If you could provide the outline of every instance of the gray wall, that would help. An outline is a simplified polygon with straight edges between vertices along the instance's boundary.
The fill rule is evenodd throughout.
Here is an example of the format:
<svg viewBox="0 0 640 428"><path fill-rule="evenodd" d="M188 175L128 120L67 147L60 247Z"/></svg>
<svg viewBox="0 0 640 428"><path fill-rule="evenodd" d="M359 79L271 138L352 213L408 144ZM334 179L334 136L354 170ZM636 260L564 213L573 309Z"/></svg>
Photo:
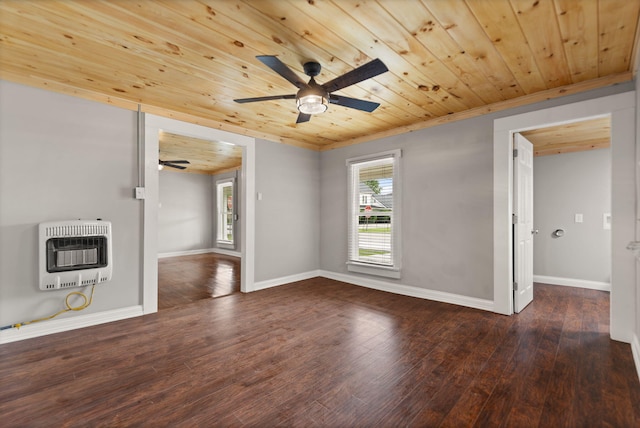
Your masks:
<svg viewBox="0 0 640 428"><path fill-rule="evenodd" d="M208 249L213 247L214 196L214 188L211 176L203 174L184 173L171 171L168 167L159 172L159 198L160 206L158 212L158 250L159 254L193 250Z"/></svg>
<svg viewBox="0 0 640 428"><path fill-rule="evenodd" d="M346 274L347 222L347 185L345 160L351 157L399 148L403 150L402 178L403 182L402 241L403 266L401 279L383 281L484 299L493 299L493 123L494 119L633 90L633 83L627 83L512 109L483 116L321 153L321 210L320 265L323 270Z"/></svg>
<svg viewBox="0 0 640 428"><path fill-rule="evenodd" d="M534 224L539 233L534 240L534 274L569 279L576 279L609 283L611 279L611 230L603 229L603 213L611 213L611 148L539 157L534 158ZM553 237L552 232L559 228L565 229L565 236L558 238ZM574 217L577 212L583 214L583 223L574 223Z"/></svg>
<svg viewBox="0 0 640 428"><path fill-rule="evenodd" d="M96 287L93 304L82 313L91 313L139 305L141 285L141 234L142 202L133 199L132 189L137 185L136 116L133 112L0 80L0 324L5 325L48 315L63 308L64 299L70 290L54 291L40 291L38 287L38 223L47 221L100 218L111 221L113 226L113 255L114 263L112 281ZM60 317L71 317L76 314L65 314Z"/></svg>
<svg viewBox="0 0 640 428"><path fill-rule="evenodd" d="M262 193L263 199L256 202L256 282L322 269L346 274L346 158L397 148L403 149L402 179L404 183L403 222L403 277L398 283L492 300L493 281L492 262L492 151L493 122L495 118L635 89L633 83L612 87L349 147L319 153L263 140L256 140L256 192ZM80 218L104 218L114 223L114 273L112 282L99 287L93 304L86 312L97 312L140 304L141 282L141 203L132 198L132 188L136 186L135 113L105 105L0 81L0 264L0 322L6 324L45 315L59 309L66 292L40 292L37 283L37 224L44 221Z"/></svg>
<svg viewBox="0 0 640 428"><path fill-rule="evenodd" d="M636 165L640 160L640 156L638 148L640 145L640 80L636 77L635 81L636 105ZM638 337L640 334L640 269L638 269L636 263L636 291L635 312L636 318L635 339L634 344L640 343ZM640 219L640 186L637 179L636 181L636 195L634 195L636 200L636 220ZM636 221L636 232L635 241L640 240L640 229ZM636 368L640 373L640 368ZM640 349L636 349L637 353Z"/></svg>
<svg viewBox="0 0 640 428"><path fill-rule="evenodd" d="M262 140L256 140L256 192L262 194L262 200L256 200L255 278L256 282L317 270L319 265L320 198L319 153L295 147Z"/></svg>
<svg viewBox="0 0 640 428"><path fill-rule="evenodd" d="M349 158L398 148L402 149L401 178L403 188L402 215L402 278L396 282L400 284L487 299L492 298L493 287L492 254L492 158L492 128L481 118L424 130L322 153L321 160L322 181L321 200L321 268L332 272L347 273L345 264L347 257L347 169L344 162Z"/></svg>

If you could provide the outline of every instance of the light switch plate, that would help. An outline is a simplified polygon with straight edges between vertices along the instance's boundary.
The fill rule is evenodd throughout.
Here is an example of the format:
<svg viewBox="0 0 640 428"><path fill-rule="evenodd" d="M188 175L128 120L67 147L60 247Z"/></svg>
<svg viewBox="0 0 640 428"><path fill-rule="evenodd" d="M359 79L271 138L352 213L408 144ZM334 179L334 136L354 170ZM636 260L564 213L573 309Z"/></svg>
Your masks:
<svg viewBox="0 0 640 428"><path fill-rule="evenodd" d="M141 200L145 199L145 188L143 187L136 187L134 190L134 195L135 199Z"/></svg>
<svg viewBox="0 0 640 428"><path fill-rule="evenodd" d="M583 214L579 213L576 213L575 216L575 223L583 223Z"/></svg>

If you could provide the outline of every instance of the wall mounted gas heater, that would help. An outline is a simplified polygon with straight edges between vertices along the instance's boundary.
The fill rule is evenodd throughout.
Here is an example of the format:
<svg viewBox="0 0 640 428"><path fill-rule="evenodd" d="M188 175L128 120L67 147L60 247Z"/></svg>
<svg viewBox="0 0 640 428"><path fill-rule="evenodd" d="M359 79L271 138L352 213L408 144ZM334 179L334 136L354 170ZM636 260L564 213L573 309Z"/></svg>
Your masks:
<svg viewBox="0 0 640 428"><path fill-rule="evenodd" d="M97 220L93 221L77 220L72 221L48 222L39 224L39 286L41 290L52 290L75 287L80 287L102 283L110 280L112 275L111 222Z"/></svg>

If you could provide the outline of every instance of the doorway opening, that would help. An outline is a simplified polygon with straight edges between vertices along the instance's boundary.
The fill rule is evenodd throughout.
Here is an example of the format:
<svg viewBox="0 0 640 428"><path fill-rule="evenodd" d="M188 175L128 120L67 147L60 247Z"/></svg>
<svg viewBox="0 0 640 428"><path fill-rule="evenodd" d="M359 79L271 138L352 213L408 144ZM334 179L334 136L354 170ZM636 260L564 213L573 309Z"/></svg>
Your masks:
<svg viewBox="0 0 640 428"><path fill-rule="evenodd" d="M245 292L253 291L254 284L255 218L255 204L252 196L255 189L255 142L253 138L153 115L145 115L144 156L144 182L146 193L144 200L144 230L143 313L152 313L158 310L158 289L159 255L194 257L208 265L207 257L214 258L213 252L224 253L217 257L219 267L234 257L241 259L239 268L232 267L233 273L226 277L237 278L235 271L239 272L240 291ZM216 156L208 156L201 151L211 151L214 143L220 151L222 146L237 151L240 160L239 165L225 168L219 166L215 173L205 172L204 177L192 178L200 174L177 173L183 176L179 181L193 181L201 184L182 188L191 191L195 188L205 189L200 194L206 193L206 197L190 198L199 200L200 211L207 211L208 215L183 216L182 227L187 226L188 233L169 229L169 234L182 244L193 248L177 248L173 252L159 246L167 244L159 239L161 229L159 214L164 205L160 199L160 176L158 167L161 151L161 140L166 137L173 140L175 146L183 146L180 155L162 152L163 157L175 157L189 161L194 170L200 170L208 164L215 163ZM236 206L242 210L235 220L234 250L216 248L214 204L215 182L223 173L237 176ZM218 268L213 276L222 277ZM185 150L185 141L188 141L189 150ZM218 156L218 163L224 158Z"/></svg>
<svg viewBox="0 0 640 428"><path fill-rule="evenodd" d="M611 115L611 156L612 160L611 189L612 248L610 310L610 335L612 339L630 343L633 338L635 318L635 256L625 248L635 235L635 165L636 161L635 140L635 93L630 91L498 119L494 123L494 312L513 315L513 244L512 221L513 170L511 141L513 133L543 127L570 123L582 120Z"/></svg>
<svg viewBox="0 0 640 428"><path fill-rule="evenodd" d="M606 116L514 133L514 206L514 312L519 312L533 300L533 282L552 285L585 288L611 292L611 115Z"/></svg>
<svg viewBox="0 0 640 428"><path fill-rule="evenodd" d="M208 298L219 297L240 292L242 257L236 237L241 216L237 197L236 184L242 165L242 147L224 141L208 140L161 131L159 135L159 191L158 234L159 261L158 282L158 306L160 310Z"/></svg>

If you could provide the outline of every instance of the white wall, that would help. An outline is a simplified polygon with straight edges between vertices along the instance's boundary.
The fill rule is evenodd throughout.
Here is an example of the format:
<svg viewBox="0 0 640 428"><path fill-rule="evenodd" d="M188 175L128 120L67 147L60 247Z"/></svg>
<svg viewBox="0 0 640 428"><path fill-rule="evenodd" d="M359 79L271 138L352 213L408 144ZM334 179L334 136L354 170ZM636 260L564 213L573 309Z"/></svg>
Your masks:
<svg viewBox="0 0 640 428"><path fill-rule="evenodd" d="M65 296L71 291L40 291L38 287L38 258L37 227L40 222L60 220L101 218L113 222L113 281L96 287L93 304L83 312L63 314L61 319L140 305L141 265L141 234L142 204L132 197L137 181L136 113L129 111L0 80L0 325L7 325L49 315L63 308Z"/></svg>
<svg viewBox="0 0 640 428"><path fill-rule="evenodd" d="M256 250L255 273L256 282L270 280L317 270L319 265L320 202L319 153L304 149L263 140L256 140L256 193L261 194L263 199L256 201Z"/></svg>
<svg viewBox="0 0 640 428"><path fill-rule="evenodd" d="M534 227L540 231L534 238L534 275L544 276L572 280L583 280L604 283L611 283L611 231L603 228L603 213L611 213L611 148L595 150L538 157L534 158ZM553 237L553 231L562 228L566 233L561 237ZM583 214L583 223L574 222L576 213Z"/></svg>
<svg viewBox="0 0 640 428"><path fill-rule="evenodd" d="M159 174L159 198L160 204L158 212L158 250L159 254L209 249L213 247L214 235L213 223L214 219L214 185L210 175L176 172L172 171L168 168L164 168Z"/></svg>

